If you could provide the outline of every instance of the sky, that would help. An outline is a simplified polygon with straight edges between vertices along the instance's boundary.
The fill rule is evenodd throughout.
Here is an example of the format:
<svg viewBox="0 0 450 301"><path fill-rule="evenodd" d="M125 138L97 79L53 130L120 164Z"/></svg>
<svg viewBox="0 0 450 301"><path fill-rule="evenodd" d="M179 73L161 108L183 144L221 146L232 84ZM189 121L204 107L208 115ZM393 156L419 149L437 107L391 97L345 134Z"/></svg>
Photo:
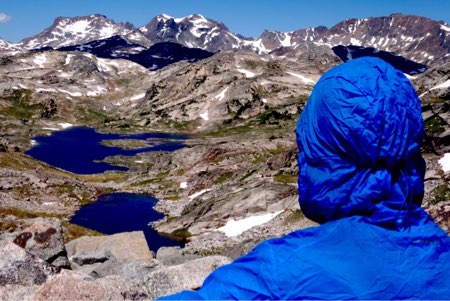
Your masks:
<svg viewBox="0 0 450 301"><path fill-rule="evenodd" d="M450 24L450 1L446 0L0 0L0 37L11 42L16 42L39 33L51 25L56 17L61 16L70 17L90 15L97 13L102 14L118 22L130 22L137 27L144 25L150 21L154 16L164 13L178 18L197 13L223 23L233 32L249 37L257 37L266 29L286 32L308 27L312 27L322 25L330 27L347 18L361 18L385 16L395 13L413 14L428 17L437 21L442 20Z"/></svg>

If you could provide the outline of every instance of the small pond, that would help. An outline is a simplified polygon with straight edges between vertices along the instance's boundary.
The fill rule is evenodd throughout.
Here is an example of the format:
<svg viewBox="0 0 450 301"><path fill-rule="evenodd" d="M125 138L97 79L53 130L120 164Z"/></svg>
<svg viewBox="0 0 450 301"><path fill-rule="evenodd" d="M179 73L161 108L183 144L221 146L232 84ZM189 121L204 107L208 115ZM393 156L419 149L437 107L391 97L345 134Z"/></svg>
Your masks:
<svg viewBox="0 0 450 301"><path fill-rule="evenodd" d="M70 222L76 224L92 229L105 234L113 234L122 232L137 231L143 231L147 240L150 249L156 252L159 247L166 246L179 246L183 247L184 243L170 239L160 235L147 224L160 219L165 216L152 208L157 203L157 199L144 194L120 193L113 193L111 194L104 194L99 197L97 201L80 208L72 218Z"/></svg>

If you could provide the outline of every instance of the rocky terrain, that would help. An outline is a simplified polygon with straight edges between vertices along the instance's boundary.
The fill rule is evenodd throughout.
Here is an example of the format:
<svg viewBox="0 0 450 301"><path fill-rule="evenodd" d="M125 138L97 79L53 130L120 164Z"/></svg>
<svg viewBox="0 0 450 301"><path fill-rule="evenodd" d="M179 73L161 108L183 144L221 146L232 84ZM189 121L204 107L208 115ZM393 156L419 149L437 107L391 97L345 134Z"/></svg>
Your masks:
<svg viewBox="0 0 450 301"><path fill-rule="evenodd" d="M429 67L426 72L409 77L420 95L426 132L423 150L427 163L425 208L446 232L450 233L450 171L443 170L440 161L450 149L450 65L446 62L449 52L446 42L449 25L419 17L398 15L364 20L347 20L330 29L322 27L287 33L264 32L260 39L248 39L229 32L224 24L195 15L180 19L160 15L138 30L129 24L115 23L102 16L95 15L73 19L60 18L42 34L16 45L0 41L0 252L0 300L92 299L144 300L186 289L196 289L213 269L249 251L260 241L315 224L304 217L298 206L296 152L294 127L315 83L325 71L341 62L330 47L339 44L352 44L394 51ZM148 152L129 157L120 156L108 157L105 161L129 168L128 172L111 171L92 175L78 175L52 167L22 153L34 144L33 137L76 125L89 125L102 132L137 133L154 131L190 134L185 148L172 152ZM157 209L165 214L165 218L151 225L158 231L187 242L185 249L162 248L155 254L150 253L141 231L108 236L70 223L70 218L77 209L107 192L138 192L158 197ZM140 48L139 52L170 41L219 53L197 61L178 60L156 71L122 58L102 58L79 47L86 44L98 50L108 40L112 46L124 41L119 51ZM142 147L138 142L122 139L116 145L128 149ZM29 48L50 46L56 48L70 44L76 48L53 50L23 50ZM442 43L436 44L436 35L440 36ZM424 28L413 27L420 21Z"/></svg>

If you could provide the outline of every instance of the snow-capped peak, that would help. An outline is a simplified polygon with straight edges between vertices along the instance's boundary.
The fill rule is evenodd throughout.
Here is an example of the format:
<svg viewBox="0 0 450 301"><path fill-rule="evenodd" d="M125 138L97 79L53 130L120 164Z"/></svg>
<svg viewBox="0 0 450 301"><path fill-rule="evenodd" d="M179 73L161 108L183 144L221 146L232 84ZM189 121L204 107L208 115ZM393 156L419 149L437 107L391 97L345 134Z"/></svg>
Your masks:
<svg viewBox="0 0 450 301"><path fill-rule="evenodd" d="M71 45L82 44L94 40L109 38L115 35L125 35L131 32L135 29L133 25L129 23L117 23L102 15L97 14L88 16L71 18L69 17L59 17L54 21L53 25L46 29L41 33L33 37L24 40L19 44L27 49L40 48L48 46L55 48Z"/></svg>

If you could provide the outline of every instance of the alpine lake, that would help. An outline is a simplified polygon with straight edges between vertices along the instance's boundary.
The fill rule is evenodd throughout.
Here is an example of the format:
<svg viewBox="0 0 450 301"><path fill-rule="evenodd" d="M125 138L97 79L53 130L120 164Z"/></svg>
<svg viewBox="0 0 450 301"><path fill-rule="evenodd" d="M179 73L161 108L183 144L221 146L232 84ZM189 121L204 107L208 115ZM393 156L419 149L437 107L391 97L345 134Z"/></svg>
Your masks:
<svg viewBox="0 0 450 301"><path fill-rule="evenodd" d="M100 133L89 127L76 127L54 132L48 136L39 136L34 138L33 146L24 153L53 166L76 174L87 175L101 173L108 171L128 171L125 167L112 165L103 160L108 157L120 155L125 156L134 156L140 153L159 151L174 151L184 147L183 141L189 138L189 136L161 133L123 134L112 134ZM161 246L184 246L184 242L171 239L167 236L161 235L150 227L149 223L156 221L165 216L157 211L152 207L159 201L150 195L122 192L101 194L96 201L83 206L75 213L69 222L106 234L134 231L143 231L150 249L156 252ZM127 140L136 146L129 148L113 146L117 142Z"/></svg>

